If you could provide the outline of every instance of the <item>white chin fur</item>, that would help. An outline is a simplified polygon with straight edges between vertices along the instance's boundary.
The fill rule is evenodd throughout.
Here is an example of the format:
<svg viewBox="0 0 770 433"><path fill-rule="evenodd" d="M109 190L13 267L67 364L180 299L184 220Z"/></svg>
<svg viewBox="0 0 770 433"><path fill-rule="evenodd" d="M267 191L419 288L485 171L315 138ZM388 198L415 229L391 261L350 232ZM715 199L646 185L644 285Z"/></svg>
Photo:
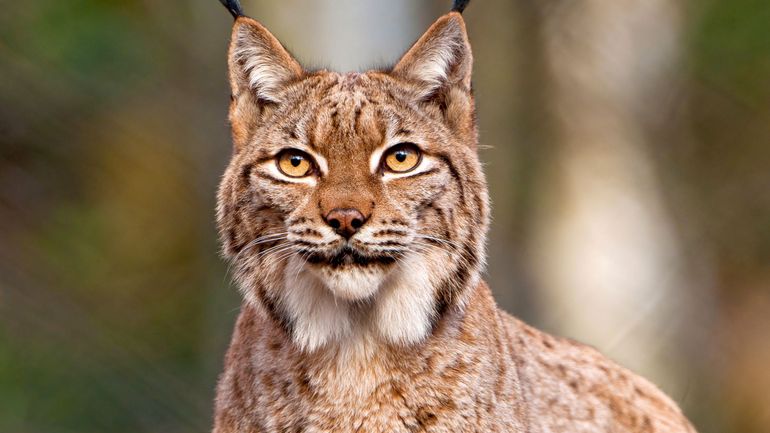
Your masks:
<svg viewBox="0 0 770 433"><path fill-rule="evenodd" d="M369 342L378 341L401 345L415 344L424 339L430 332L435 300L435 288L431 282L441 279L449 259L444 252L432 251L424 254L411 254L391 269L375 268L334 268L312 265L295 258L291 259L286 269L284 289L280 293L280 303L294 323L293 339L301 349L310 352L329 344L337 344L360 352Z"/></svg>
<svg viewBox="0 0 770 433"><path fill-rule="evenodd" d="M352 266L337 268L333 268L325 266L312 266L311 270L318 277L333 296L341 300L350 301L362 301L371 298L376 293L387 276L388 271L379 267L364 267Z"/></svg>

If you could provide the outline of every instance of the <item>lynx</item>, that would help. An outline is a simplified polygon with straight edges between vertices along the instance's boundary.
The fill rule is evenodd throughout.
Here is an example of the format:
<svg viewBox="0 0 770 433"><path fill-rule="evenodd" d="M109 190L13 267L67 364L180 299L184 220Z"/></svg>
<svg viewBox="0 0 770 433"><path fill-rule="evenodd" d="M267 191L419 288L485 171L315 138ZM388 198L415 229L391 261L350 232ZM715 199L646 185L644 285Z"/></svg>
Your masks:
<svg viewBox="0 0 770 433"><path fill-rule="evenodd" d="M486 182L477 153L477 128L471 82L472 54L461 13L467 2L456 2L451 12L439 18L391 69L348 74L304 69L260 23L242 14L238 1L223 1L235 17L228 59L232 97L229 114L235 151L219 188L217 218L224 251L244 299L217 390L214 433L362 432L694 432L676 405L652 384L613 363L592 348L533 329L499 309L481 278L490 210Z"/></svg>

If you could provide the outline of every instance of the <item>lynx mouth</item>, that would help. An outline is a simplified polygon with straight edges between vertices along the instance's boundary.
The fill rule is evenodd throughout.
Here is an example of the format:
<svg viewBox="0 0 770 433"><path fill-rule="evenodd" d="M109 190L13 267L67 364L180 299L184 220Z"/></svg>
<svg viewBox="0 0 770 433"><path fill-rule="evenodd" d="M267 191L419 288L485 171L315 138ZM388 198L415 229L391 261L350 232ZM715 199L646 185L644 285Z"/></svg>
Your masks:
<svg viewBox="0 0 770 433"><path fill-rule="evenodd" d="M347 245L336 251L331 253L317 252L310 252L306 253L305 260L309 263L317 265L324 265L334 268L349 267L353 266L360 267L365 267L377 265L389 265L395 263L397 258L393 255L380 254L368 254L360 251L348 245Z"/></svg>

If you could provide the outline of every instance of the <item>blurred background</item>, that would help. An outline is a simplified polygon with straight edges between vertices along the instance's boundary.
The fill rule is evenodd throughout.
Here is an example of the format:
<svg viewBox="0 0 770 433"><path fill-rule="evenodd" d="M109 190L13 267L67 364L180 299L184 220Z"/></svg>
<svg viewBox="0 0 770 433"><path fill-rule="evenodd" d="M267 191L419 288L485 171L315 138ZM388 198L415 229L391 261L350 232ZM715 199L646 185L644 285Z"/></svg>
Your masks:
<svg viewBox="0 0 770 433"><path fill-rule="evenodd" d="M681 404L700 432L770 432L770 129L770 4L765 0L475 0L465 13L476 60L474 79L483 149L494 208L487 277L502 307L543 329L590 343L632 369L649 377ZM218 255L213 213L215 188L232 150L225 116L229 99L224 59L232 20L217 1L103 0L0 1L0 431L5 433L114 432L206 432L210 429L213 392L240 300ZM305 64L348 70L388 64L396 59L447 8L449 1L369 0L243 0L246 12L264 22Z"/></svg>

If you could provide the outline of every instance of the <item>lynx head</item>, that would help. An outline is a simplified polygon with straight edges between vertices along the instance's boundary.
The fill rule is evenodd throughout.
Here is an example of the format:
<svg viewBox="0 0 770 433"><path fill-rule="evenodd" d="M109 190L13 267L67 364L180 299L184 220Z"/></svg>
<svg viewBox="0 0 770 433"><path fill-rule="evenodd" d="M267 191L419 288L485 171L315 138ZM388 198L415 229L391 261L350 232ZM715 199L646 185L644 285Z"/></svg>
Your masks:
<svg viewBox="0 0 770 433"><path fill-rule="evenodd" d="M477 133L471 83L472 56L462 16L456 10L438 19L392 69L343 74L324 70L306 71L260 23L237 13L229 51L229 73L233 96L229 113L235 150L219 189L217 218L225 253L245 298L285 330L300 348L310 351L359 336L389 344L415 344L430 334L446 311L463 308L464 297L477 282L482 267L488 218L487 190L477 153Z"/></svg>

